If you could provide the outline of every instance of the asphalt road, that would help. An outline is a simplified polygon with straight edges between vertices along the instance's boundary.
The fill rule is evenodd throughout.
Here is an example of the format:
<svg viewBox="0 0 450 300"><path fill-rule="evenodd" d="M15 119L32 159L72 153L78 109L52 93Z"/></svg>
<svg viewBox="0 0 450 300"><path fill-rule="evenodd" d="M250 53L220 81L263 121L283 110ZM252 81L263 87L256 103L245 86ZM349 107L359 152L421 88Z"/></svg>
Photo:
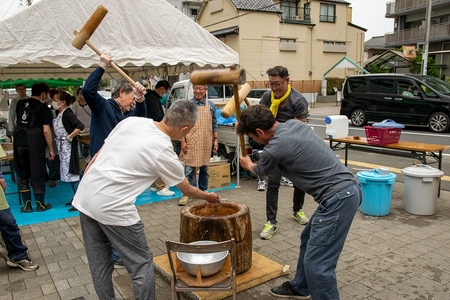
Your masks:
<svg viewBox="0 0 450 300"><path fill-rule="evenodd" d="M350 150L348 152L348 167L355 173L362 170L377 168L381 166L389 167L392 172L396 173L398 182L403 182L404 178L401 172L402 169L420 162L413 158L379 154L370 152ZM406 128L402 130L400 140L405 141L436 144L446 145L450 145L450 133L438 134L430 132L427 128ZM444 173L441 183L441 190L450 191L450 148L443 152L442 170ZM308 120L310 125L319 136L326 137L324 120L326 115L311 114ZM349 135L366 137L364 128L356 127L350 125L349 130ZM434 168L438 168L437 162L431 158L427 158L427 164ZM345 155L344 150L337 150L336 153L343 160Z"/></svg>

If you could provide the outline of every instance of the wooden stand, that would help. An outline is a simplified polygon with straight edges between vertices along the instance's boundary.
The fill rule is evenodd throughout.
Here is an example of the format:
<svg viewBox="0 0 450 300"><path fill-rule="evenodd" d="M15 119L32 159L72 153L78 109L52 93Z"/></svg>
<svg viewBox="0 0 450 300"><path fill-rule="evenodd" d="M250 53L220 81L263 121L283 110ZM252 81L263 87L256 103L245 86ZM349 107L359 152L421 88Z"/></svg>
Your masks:
<svg viewBox="0 0 450 300"><path fill-rule="evenodd" d="M200 270L201 270L200 265L196 265L196 276L191 275L185 271L180 261L176 255L176 253L172 253L172 258L175 262L175 266L176 270L175 272L177 277L189 286L194 287L209 287L221 282L226 279L230 277L231 271L231 258L230 254L228 254L225 261L224 266L218 273L206 277L202 277Z"/></svg>

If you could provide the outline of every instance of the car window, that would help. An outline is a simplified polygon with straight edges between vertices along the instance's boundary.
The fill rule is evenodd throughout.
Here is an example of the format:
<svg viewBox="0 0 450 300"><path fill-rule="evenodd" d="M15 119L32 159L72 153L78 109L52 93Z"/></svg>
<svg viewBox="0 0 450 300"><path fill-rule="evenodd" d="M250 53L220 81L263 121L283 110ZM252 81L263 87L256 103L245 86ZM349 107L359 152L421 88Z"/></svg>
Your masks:
<svg viewBox="0 0 450 300"><path fill-rule="evenodd" d="M394 90L394 81L391 79L386 79L376 78L370 80L369 90L371 93L390 94L396 94Z"/></svg>
<svg viewBox="0 0 450 300"><path fill-rule="evenodd" d="M425 85L423 84L421 84L421 88L423 92L424 92L427 97L432 98L438 98L438 96L429 88Z"/></svg>
<svg viewBox="0 0 450 300"><path fill-rule="evenodd" d="M410 81L400 80L398 82L397 90L397 94L405 97L409 97L412 98L418 95L418 93L415 87L413 82Z"/></svg>
<svg viewBox="0 0 450 300"><path fill-rule="evenodd" d="M365 92L366 82L367 81L363 78L349 78L348 81L349 92Z"/></svg>
<svg viewBox="0 0 450 300"><path fill-rule="evenodd" d="M185 95L184 87L179 87L181 88L176 88L172 90L172 100L175 101L180 99L184 99L185 97L184 93Z"/></svg>

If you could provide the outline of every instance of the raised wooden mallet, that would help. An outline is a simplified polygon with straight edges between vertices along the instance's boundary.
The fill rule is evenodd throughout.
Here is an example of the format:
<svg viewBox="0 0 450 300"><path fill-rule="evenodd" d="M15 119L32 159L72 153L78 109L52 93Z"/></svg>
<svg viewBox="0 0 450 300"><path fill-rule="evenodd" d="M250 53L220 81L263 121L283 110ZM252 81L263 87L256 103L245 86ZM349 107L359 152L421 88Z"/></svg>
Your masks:
<svg viewBox="0 0 450 300"><path fill-rule="evenodd" d="M102 52L92 44L89 40L92 35L108 12L108 10L104 6L100 5L97 8L79 31L75 30L74 32L75 36L71 43L74 47L80 50L86 45L87 45L95 52L100 56ZM136 82L130 77L116 64L112 60L109 65L135 88Z"/></svg>

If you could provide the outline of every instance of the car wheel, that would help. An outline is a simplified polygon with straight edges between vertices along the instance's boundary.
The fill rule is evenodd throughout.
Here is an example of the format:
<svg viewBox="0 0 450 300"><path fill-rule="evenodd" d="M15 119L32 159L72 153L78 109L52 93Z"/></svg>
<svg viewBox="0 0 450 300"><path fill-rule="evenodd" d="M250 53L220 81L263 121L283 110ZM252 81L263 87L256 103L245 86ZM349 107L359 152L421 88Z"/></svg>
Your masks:
<svg viewBox="0 0 450 300"><path fill-rule="evenodd" d="M448 131L448 130L450 126L450 119L448 115L442 112L436 112L431 115L428 121L428 127L431 131L440 133Z"/></svg>
<svg viewBox="0 0 450 300"><path fill-rule="evenodd" d="M352 111L351 116L351 121L352 125L360 127L364 126L367 122L366 116L365 112L361 109L356 109Z"/></svg>

